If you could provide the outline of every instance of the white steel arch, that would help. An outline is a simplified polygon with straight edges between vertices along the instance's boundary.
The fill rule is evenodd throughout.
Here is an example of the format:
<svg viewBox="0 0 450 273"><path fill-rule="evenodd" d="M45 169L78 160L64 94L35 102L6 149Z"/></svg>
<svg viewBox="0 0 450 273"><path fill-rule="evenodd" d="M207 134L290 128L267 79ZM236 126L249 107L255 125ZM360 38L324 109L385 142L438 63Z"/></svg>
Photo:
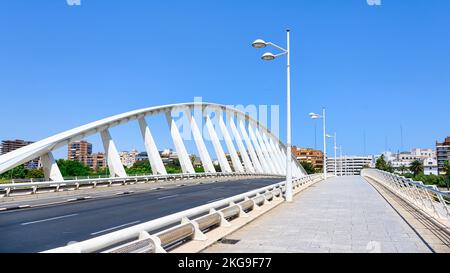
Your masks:
<svg viewBox="0 0 450 273"><path fill-rule="evenodd" d="M261 123L242 111L219 104L209 103L181 103L145 108L116 115L87 124L55 135L0 156L0 174L16 167L40 156L45 175L47 180L58 181L64 180L51 152L72 142L78 141L95 134L100 134L103 142L111 175L119 177L126 177L126 173L120 161L115 144L109 132L110 128L136 120L139 124L142 136L152 169L154 174L166 174L165 170L149 127L145 120L145 117L158 114L165 114L172 138L184 173L191 173L195 172L177 127L171 115L172 110L185 109L183 117L188 118L197 148L199 152L205 172L215 173L210 155L205 146L201 128L199 129L190 112L200 107L203 113L203 117L221 168L222 172L231 172L230 166L217 137L219 131L225 136L225 140L235 172L261 173L277 175L286 173L282 166L281 154L286 154L286 146ZM305 176L307 172L293 159L293 173L299 176ZM216 116L219 120L219 128L214 128L207 110L212 110L216 111ZM243 163L239 158L230 136L235 138ZM231 123L231 133L227 129L223 117L230 119ZM238 131L234 118L239 125ZM243 142L240 135L243 135Z"/></svg>

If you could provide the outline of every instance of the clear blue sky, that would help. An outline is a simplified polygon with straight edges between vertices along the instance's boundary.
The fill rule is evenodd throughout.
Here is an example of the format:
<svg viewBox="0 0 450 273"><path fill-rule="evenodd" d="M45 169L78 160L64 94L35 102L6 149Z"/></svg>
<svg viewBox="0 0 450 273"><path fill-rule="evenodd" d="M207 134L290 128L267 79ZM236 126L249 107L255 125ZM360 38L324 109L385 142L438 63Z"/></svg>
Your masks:
<svg viewBox="0 0 450 273"><path fill-rule="evenodd" d="M434 142L450 134L450 0L383 0L380 7L370 6L363 0L229 1L121 1L81 0L81 6L68 6L65 0L43 1L10 0L2 2L0 13L0 91L2 102L0 109L0 139L18 138L36 140L111 115L147 106L192 101L195 96L202 96L204 100L225 104L280 104L282 116L285 110L285 59L265 64L258 58L263 51L256 51L249 45L256 37L284 44L286 26L292 30L292 72L293 144L314 147L314 122L308 119L307 113L326 107L329 114L328 124L330 133L336 131L346 154L360 154L364 153L363 136L365 131L368 154L381 152L386 146L393 151L400 149L400 125L403 129L405 149L416 147L434 147ZM112 131L120 150L142 147L137 124L132 124ZM165 124L155 122L159 148L170 147ZM321 126L317 124L317 147L321 147ZM95 150L100 150L99 137L93 137ZM281 137L285 139L285 123L281 122ZM64 157L66 151L57 154Z"/></svg>

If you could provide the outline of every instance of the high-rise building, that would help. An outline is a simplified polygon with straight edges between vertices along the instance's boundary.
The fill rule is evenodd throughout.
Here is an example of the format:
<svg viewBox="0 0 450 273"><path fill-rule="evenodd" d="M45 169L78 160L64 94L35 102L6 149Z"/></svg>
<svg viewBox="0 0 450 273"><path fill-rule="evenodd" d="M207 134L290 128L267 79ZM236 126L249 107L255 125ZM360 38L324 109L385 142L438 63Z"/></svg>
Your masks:
<svg viewBox="0 0 450 273"><path fill-rule="evenodd" d="M3 140L1 144L1 149L0 154L2 155L23 147L28 145L34 143L33 141L28 141L17 139L15 140ZM36 158L24 164L25 168L32 169L38 168L40 158Z"/></svg>
<svg viewBox="0 0 450 273"><path fill-rule="evenodd" d="M68 144L68 160L78 161L88 166L92 166L91 158L92 154L92 144L88 142L83 140L83 141L72 142Z"/></svg>
<svg viewBox="0 0 450 273"><path fill-rule="evenodd" d="M106 157L104 153L95 153L92 155L90 155L91 160L92 164L90 166L92 169L97 170L102 169L106 167Z"/></svg>
<svg viewBox="0 0 450 273"><path fill-rule="evenodd" d="M444 168L444 162L446 161L450 161L450 137L446 137L444 141L442 142L436 142L436 153L438 169L438 173L441 175L442 174L446 174L443 168Z"/></svg>
<svg viewBox="0 0 450 273"><path fill-rule="evenodd" d="M299 148L295 146L292 147L292 152L296 159L301 162L307 162L313 165L316 171L322 170L324 165L324 156L322 151L309 148Z"/></svg>

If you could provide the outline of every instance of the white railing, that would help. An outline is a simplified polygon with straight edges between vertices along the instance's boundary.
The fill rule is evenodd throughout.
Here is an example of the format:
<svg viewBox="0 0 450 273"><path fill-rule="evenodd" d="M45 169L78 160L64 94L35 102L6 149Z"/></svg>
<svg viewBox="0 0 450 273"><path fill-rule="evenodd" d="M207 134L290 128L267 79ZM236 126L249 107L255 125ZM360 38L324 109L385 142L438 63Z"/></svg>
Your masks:
<svg viewBox="0 0 450 273"><path fill-rule="evenodd" d="M245 216L247 212L258 209L264 206L274 199L281 198L285 189L285 182L281 182L275 184L241 194L208 204L183 211L120 230L84 241L75 243L67 246L49 250L43 252L52 253L79 253L102 252L166 252L166 250L175 244L183 244L187 242L199 240L206 240L209 231L214 230L215 227L226 226L232 224L234 219ZM293 189L301 189L309 186L323 179L323 174L316 174L295 179L293 182Z"/></svg>
<svg viewBox="0 0 450 273"><path fill-rule="evenodd" d="M395 174L375 169L363 169L361 175L365 177L369 177L385 186L401 198L411 204L412 204L431 217L449 228L450 218L449 204L450 200L450 194L439 190L436 185L424 185L423 182L417 181Z"/></svg>
<svg viewBox="0 0 450 273"><path fill-rule="evenodd" d="M111 177L103 178L54 181L33 182L23 183L0 184L0 198L15 195L23 195L34 194L42 192L57 192L63 189L71 188L71 189L76 190L87 187L94 188L98 186L111 186L119 184L123 185L141 182L154 182L175 180L188 179L195 179L211 177L232 177L255 176L282 177L284 176L269 174L247 173L224 173L218 172L216 173L203 173L187 174L183 173L179 174L157 175L127 176L129 177Z"/></svg>

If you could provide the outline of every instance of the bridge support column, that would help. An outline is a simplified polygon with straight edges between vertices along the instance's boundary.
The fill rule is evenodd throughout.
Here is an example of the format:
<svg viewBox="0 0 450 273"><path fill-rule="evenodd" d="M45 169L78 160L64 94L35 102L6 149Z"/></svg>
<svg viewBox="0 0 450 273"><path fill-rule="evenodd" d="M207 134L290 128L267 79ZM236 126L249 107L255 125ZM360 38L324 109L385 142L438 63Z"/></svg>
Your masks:
<svg viewBox="0 0 450 273"><path fill-rule="evenodd" d="M248 172L255 173L255 169L251 162L249 157L247 151L244 146L240 135L237 129L234 121L232 116L229 116L230 120L230 127L232 132L234 136L238 147L245 166L245 168Z"/></svg>
<svg viewBox="0 0 450 273"><path fill-rule="evenodd" d="M277 147L279 151L280 155L283 160L283 170L282 174L285 175L286 175L286 154L285 150L281 147L280 148L277 144Z"/></svg>
<svg viewBox="0 0 450 273"><path fill-rule="evenodd" d="M206 112L205 120L206 118L206 126L212 142L215 152L219 162L221 168L221 172L227 173L231 173L232 171L224 152L219 140L219 139L214 129L214 127L208 114Z"/></svg>
<svg viewBox="0 0 450 273"><path fill-rule="evenodd" d="M234 171L239 173L243 173L244 169L234 146L229 133L228 132L227 127L224 122L222 113L218 113L219 117L219 126L222 131L222 134L228 149L228 153L230 153L231 161L233 163Z"/></svg>
<svg viewBox="0 0 450 273"><path fill-rule="evenodd" d="M157 174L159 174L166 175L167 173L161 158L155 142L153 138L150 130L146 121L144 117L143 117L139 119L139 124L142 135L149 160L152 169L152 173L156 175Z"/></svg>
<svg viewBox="0 0 450 273"><path fill-rule="evenodd" d="M265 173L273 173L268 162L263 153L256 137L251 125L249 122L248 129L250 138L253 143L263 169Z"/></svg>
<svg viewBox="0 0 450 273"><path fill-rule="evenodd" d="M166 113L166 117L171 133L172 138L180 163L183 173L195 173L192 163L187 152L181 136L179 132L178 128L175 122L171 116L171 112L169 111L167 112Z"/></svg>
<svg viewBox="0 0 450 273"><path fill-rule="evenodd" d="M282 174L282 170L279 162L274 150L272 150L272 148L268 140L266 133L262 131L262 134L261 132L262 139L266 147L267 151L268 154L275 166L278 174Z"/></svg>
<svg viewBox="0 0 450 273"><path fill-rule="evenodd" d="M240 160L238 156L232 141L225 124L224 122L222 113L218 113L219 117L219 126L221 129L226 144L232 161L235 172L244 172L244 170Z"/></svg>
<svg viewBox="0 0 450 273"><path fill-rule="evenodd" d="M245 142L248 150L250 154L250 156L256 172L258 173L262 173L264 172L257 156L254 148L250 140L245 128L244 122L241 118L241 120L239 120L239 127Z"/></svg>
<svg viewBox="0 0 450 273"><path fill-rule="evenodd" d="M194 117L189 110L186 110L185 113L186 117L189 119L192 133L200 156L205 172L213 173L217 173L214 167L211 159L205 144L201 133L196 122Z"/></svg>
<svg viewBox="0 0 450 273"><path fill-rule="evenodd" d="M267 142L270 147L274 157L275 157L279 166L280 170L280 174L283 174L283 170L284 166L283 161L284 161L280 154L278 149L277 149L275 144L271 136L269 135L267 135Z"/></svg>
<svg viewBox="0 0 450 273"><path fill-rule="evenodd" d="M108 129L105 129L105 130L101 132L101 136L104 148L106 154L106 158L110 173L111 178L112 177L127 177L126 171L125 170L120 159L117 149L114 142L111 137L110 133Z"/></svg>
<svg viewBox="0 0 450 273"><path fill-rule="evenodd" d="M268 166L270 169L270 173L275 174L279 173L278 172L277 168L273 161L268 153L267 148L261 136L257 127L255 129L255 134L257 139L260 144L261 150L263 155L266 159L267 164L268 162Z"/></svg>
<svg viewBox="0 0 450 273"><path fill-rule="evenodd" d="M51 152L48 152L48 153L41 156L41 162L43 166L45 180L48 181L64 181L63 177L57 164Z"/></svg>

